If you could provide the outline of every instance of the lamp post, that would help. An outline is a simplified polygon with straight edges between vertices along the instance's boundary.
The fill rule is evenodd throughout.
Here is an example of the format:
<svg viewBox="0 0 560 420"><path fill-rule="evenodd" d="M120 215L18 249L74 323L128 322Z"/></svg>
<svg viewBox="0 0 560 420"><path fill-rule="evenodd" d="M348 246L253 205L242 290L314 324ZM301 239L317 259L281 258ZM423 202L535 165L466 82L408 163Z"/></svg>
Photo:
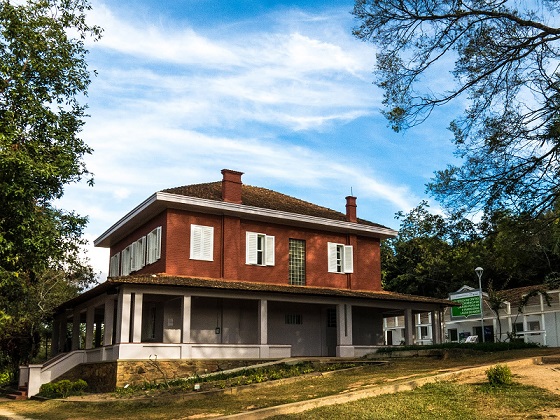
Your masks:
<svg viewBox="0 0 560 420"><path fill-rule="evenodd" d="M485 340L484 327L483 306L483 299L481 283L481 279L483 271L483 267L476 267L475 271L478 277L479 285L480 308L481 324L481 329L482 341L484 344Z"/></svg>

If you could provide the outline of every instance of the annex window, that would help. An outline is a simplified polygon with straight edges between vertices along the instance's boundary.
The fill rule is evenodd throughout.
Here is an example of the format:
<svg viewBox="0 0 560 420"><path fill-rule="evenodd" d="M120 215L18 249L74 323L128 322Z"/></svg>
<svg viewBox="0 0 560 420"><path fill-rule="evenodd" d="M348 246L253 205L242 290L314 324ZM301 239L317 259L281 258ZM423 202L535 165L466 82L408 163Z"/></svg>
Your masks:
<svg viewBox="0 0 560 420"><path fill-rule="evenodd" d="M293 239L289 239L289 284L294 285L305 285L306 283L306 245L304 240Z"/></svg>
<svg viewBox="0 0 560 420"><path fill-rule="evenodd" d="M275 237L259 233L251 232L246 232L246 264L253 265L270 266L274 266L275 262Z"/></svg>
<svg viewBox="0 0 560 420"><path fill-rule="evenodd" d="M209 226L191 225L190 257L192 259L198 260L213 261L213 244L214 228Z"/></svg>
<svg viewBox="0 0 560 420"><path fill-rule="evenodd" d="M129 275L131 271L132 248L132 244L131 244L121 251L121 274L122 276Z"/></svg>
<svg viewBox="0 0 560 420"><path fill-rule="evenodd" d="M155 262L161 258L161 242L162 230L161 226L151 231L146 237L146 245L147 251L146 260L146 264L151 264Z"/></svg>
<svg viewBox="0 0 560 420"><path fill-rule="evenodd" d="M132 244L132 248L131 253L132 251L131 262L131 271L135 271L139 270L145 266L146 262L146 237L144 236Z"/></svg>
<svg viewBox="0 0 560 420"><path fill-rule="evenodd" d="M459 341L458 336L458 330L456 329L449 329L448 331L448 335L449 341L453 342L457 342Z"/></svg>
<svg viewBox="0 0 560 420"><path fill-rule="evenodd" d="M539 331L540 329L540 322L538 321L532 321L528 322L528 330L531 331Z"/></svg>
<svg viewBox="0 0 560 420"><path fill-rule="evenodd" d="M300 314L286 314L285 317L285 324L292 325L299 325L303 323L302 320L302 315Z"/></svg>
<svg viewBox="0 0 560 420"><path fill-rule="evenodd" d="M114 277L119 275L120 254L121 253L117 253L110 258L109 277Z"/></svg>
<svg viewBox="0 0 560 420"><path fill-rule="evenodd" d="M332 243L328 242L328 272L337 273L353 273L353 247L350 245L345 245L336 243Z"/></svg>

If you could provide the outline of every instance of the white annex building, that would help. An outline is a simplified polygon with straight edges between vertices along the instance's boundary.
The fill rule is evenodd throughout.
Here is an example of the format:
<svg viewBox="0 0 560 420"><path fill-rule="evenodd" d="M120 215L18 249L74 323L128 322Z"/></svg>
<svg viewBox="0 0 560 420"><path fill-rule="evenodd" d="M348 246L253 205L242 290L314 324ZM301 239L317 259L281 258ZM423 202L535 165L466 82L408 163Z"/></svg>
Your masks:
<svg viewBox="0 0 560 420"><path fill-rule="evenodd" d="M560 290L547 288L541 285L504 290L499 293L503 300L498 317L489 305L487 293L483 293L483 312L480 316L479 290L465 285L449 296L450 300L457 301L463 303L462 308L450 307L445 308L442 323L445 342L472 342L483 341L482 334L482 326L484 326L484 341L506 341L509 336L529 342L551 347L560 347ZM403 316L388 317L384 319L385 341L387 345L395 345L404 344L404 334L405 328ZM419 345L432 345L432 324L428 313L416 313L413 343Z"/></svg>

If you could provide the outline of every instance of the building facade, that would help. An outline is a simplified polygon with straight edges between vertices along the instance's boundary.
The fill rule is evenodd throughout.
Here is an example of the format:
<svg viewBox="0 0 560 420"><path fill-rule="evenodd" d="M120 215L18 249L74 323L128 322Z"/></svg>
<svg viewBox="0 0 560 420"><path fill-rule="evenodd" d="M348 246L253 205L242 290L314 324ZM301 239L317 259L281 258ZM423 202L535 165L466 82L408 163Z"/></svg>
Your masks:
<svg viewBox="0 0 560 420"><path fill-rule="evenodd" d="M415 323L429 317L431 325L441 325L442 314L449 301L385 292L381 286L380 241L396 235L395 231L357 217L356 197L346 197L346 213L338 212L267 189L243 185L240 171L222 170L222 181L174 188L155 193L112 226L95 241L95 245L110 248L109 275L107 281L58 307L55 318L53 340L53 362L22 368L21 379L28 381L30 396L38 390L38 384L53 380L78 364L108 362L118 360L145 360L156 356L158 360L227 359L275 359L302 356L360 357L388 343L384 327L389 319L402 316L404 328L400 340L411 345L418 334L424 334L420 339L442 342L442 328L417 329Z"/></svg>

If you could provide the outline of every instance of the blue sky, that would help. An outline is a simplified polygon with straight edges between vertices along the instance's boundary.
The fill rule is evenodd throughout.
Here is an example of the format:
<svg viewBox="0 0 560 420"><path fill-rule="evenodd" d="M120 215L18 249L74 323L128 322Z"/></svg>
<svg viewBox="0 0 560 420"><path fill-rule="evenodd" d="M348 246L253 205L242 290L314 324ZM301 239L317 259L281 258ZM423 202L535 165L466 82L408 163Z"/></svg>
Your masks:
<svg viewBox="0 0 560 420"><path fill-rule="evenodd" d="M89 20L105 29L102 40L88 43L90 68L98 73L88 90L89 115L82 136L95 152L86 158L87 168L95 174L94 188L82 183L70 186L57 206L90 216L85 238L92 240L155 191L176 186L221 180L221 168L242 171L245 184L265 187L343 212L346 197L352 191L358 198L358 216L397 229L396 211L408 211L425 198L425 186L435 170L444 168L454 157L447 126L453 115L438 110L427 122L404 133L392 133L380 112L382 93L373 83L375 47L353 38L352 2L318 1L297 2L275 1L201 1L93 0ZM108 271L108 250L89 250L89 255L96 271ZM442 70L425 83L447 84L451 80L448 72Z"/></svg>

